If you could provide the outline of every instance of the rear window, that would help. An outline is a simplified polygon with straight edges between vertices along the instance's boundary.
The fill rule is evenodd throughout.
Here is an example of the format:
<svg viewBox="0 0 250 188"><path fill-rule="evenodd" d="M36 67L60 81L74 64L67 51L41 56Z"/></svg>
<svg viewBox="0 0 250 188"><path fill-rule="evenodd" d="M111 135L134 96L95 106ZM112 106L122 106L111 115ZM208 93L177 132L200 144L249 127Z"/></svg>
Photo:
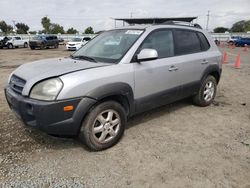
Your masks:
<svg viewBox="0 0 250 188"><path fill-rule="evenodd" d="M207 39L204 35L205 34L199 32L197 33L199 37L201 42L201 46L203 51L207 51L210 47L210 45Z"/></svg>
<svg viewBox="0 0 250 188"><path fill-rule="evenodd" d="M196 33L197 32L185 30L175 30L175 39L176 55L181 55L193 53L200 52L201 50L201 44L199 39Z"/></svg>

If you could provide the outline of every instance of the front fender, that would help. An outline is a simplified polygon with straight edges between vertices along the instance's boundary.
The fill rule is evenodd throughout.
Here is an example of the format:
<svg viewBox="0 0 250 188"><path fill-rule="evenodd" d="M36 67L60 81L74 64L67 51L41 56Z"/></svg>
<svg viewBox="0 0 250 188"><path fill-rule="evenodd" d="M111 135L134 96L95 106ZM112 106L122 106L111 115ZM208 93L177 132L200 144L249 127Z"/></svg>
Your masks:
<svg viewBox="0 0 250 188"><path fill-rule="evenodd" d="M118 96L122 96L126 98L129 104L130 112L133 112L134 110L134 96L133 91L130 85L126 83L120 82L116 83L113 83L104 85L93 90L87 93L86 96L94 99L98 101L99 101L107 97Z"/></svg>

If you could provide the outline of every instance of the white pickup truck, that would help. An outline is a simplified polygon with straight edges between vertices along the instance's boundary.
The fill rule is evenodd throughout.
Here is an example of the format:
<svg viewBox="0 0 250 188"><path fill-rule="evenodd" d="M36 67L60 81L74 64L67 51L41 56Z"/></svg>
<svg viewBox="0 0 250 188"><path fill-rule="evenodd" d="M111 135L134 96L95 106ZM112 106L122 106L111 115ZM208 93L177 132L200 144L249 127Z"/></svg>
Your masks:
<svg viewBox="0 0 250 188"><path fill-rule="evenodd" d="M14 48L21 47L27 48L28 46L28 39L22 39L21 37L17 36L8 36L8 40L9 39L6 43L6 46L10 49Z"/></svg>

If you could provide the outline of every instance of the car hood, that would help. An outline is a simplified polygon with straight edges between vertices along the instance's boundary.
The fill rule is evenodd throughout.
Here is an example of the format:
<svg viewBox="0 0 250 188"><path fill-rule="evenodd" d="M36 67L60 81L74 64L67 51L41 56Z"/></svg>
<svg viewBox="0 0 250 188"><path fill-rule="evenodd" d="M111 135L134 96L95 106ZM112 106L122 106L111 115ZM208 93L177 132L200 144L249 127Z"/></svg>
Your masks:
<svg viewBox="0 0 250 188"><path fill-rule="evenodd" d="M78 44L82 44L82 42L68 42L68 44L74 45Z"/></svg>
<svg viewBox="0 0 250 188"><path fill-rule="evenodd" d="M82 70L95 68L104 66L108 66L112 64L104 63L96 63L83 60L76 60L69 57L65 58L57 58L41 60L30 63L23 64L12 73L26 81L26 83L22 93L24 95L28 95L31 88L34 84L40 81L48 78L60 76L69 73Z"/></svg>

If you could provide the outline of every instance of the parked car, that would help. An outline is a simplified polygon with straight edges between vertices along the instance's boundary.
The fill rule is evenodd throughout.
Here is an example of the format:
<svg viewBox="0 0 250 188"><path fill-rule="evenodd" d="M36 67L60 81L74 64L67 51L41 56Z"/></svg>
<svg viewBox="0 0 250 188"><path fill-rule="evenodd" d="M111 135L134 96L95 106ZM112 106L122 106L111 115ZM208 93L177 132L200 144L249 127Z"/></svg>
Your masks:
<svg viewBox="0 0 250 188"><path fill-rule="evenodd" d="M250 38L242 38L235 40L235 42L234 42L236 46L243 47L246 45L249 45L250 47Z"/></svg>
<svg viewBox="0 0 250 188"><path fill-rule="evenodd" d="M65 43L63 42L65 42L63 38L59 37L61 38L58 38L59 45L64 45Z"/></svg>
<svg viewBox="0 0 250 188"><path fill-rule="evenodd" d="M91 37L76 37L74 38L70 41L66 43L66 49L69 50L78 50L80 48L89 41L91 40Z"/></svg>
<svg viewBox="0 0 250 188"><path fill-rule="evenodd" d="M217 39L214 40L214 41L217 46L221 45L220 44L220 41Z"/></svg>
<svg viewBox="0 0 250 188"><path fill-rule="evenodd" d="M53 135L77 135L88 148L95 151L106 149L117 143L122 136L126 125L127 119L134 115L190 96L196 105L203 107L210 105L214 100L222 69L221 60L221 54L210 35L205 31L194 27L175 24L163 24L141 27L129 27L107 31L102 33L90 41L68 58L56 58L36 61L32 63L20 65L10 76L5 91L6 98L10 107L21 119L26 125L34 127Z"/></svg>
<svg viewBox="0 0 250 188"><path fill-rule="evenodd" d="M56 48L58 48L59 42L58 38L56 37L58 36L50 35L39 35L34 37L32 37L34 38L30 40L29 43L30 48L33 50L36 48L38 48L42 49L51 47Z"/></svg>
<svg viewBox="0 0 250 188"><path fill-rule="evenodd" d="M242 37L238 36L232 36L228 39L227 43L228 41L228 44L232 45L236 43L234 42Z"/></svg>
<svg viewBox="0 0 250 188"><path fill-rule="evenodd" d="M5 48L3 47L7 47L7 42L9 39L9 38L5 36L6 37L0 37L0 49Z"/></svg>
<svg viewBox="0 0 250 188"><path fill-rule="evenodd" d="M21 47L27 48L28 46L28 39L23 39L22 37L18 36L8 36L8 37L4 39L8 40L5 42L5 46L10 49Z"/></svg>

